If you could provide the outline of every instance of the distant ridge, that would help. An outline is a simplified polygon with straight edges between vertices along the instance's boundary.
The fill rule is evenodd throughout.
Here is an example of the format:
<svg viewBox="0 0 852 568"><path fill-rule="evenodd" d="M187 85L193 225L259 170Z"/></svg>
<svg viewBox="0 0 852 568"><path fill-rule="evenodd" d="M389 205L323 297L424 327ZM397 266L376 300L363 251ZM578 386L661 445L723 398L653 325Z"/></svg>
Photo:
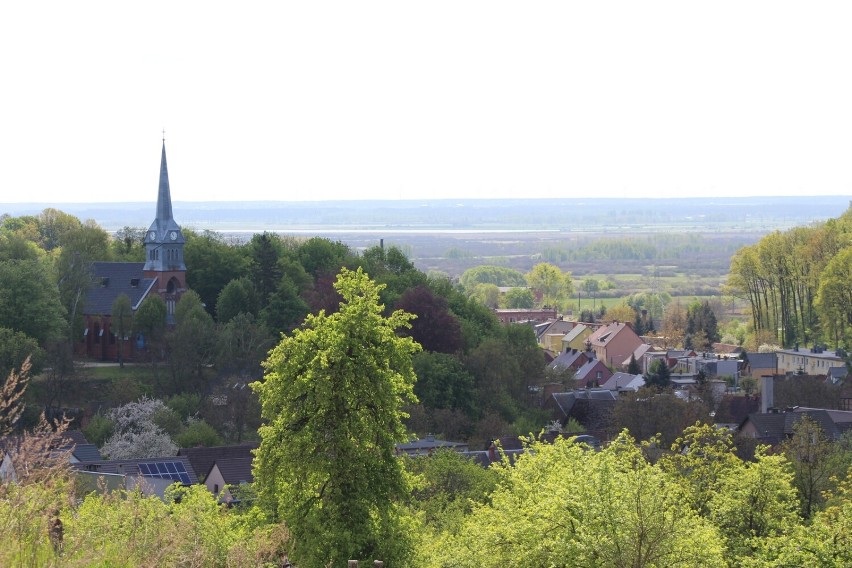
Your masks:
<svg viewBox="0 0 852 568"><path fill-rule="evenodd" d="M234 231L322 232L326 230L378 230L387 232L417 230L511 231L515 230L598 231L615 226L621 231L684 231L721 229L766 232L840 216L850 205L850 196L815 196L811 197L749 197L629 199L577 198L538 199L372 200L297 202L271 201L223 202L173 202L174 216L184 227L197 230ZM83 219L92 219L111 232L126 226L145 227L149 221L152 202L128 202L124 203L28 203L0 204L0 212L14 216L37 214L47 207L54 207Z"/></svg>

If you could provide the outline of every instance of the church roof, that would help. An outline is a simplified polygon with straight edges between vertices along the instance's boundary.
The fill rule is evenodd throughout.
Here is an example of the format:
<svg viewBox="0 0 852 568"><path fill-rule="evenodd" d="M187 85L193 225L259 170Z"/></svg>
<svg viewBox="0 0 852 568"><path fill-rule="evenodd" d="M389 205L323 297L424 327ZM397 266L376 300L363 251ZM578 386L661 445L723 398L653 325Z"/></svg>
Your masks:
<svg viewBox="0 0 852 568"><path fill-rule="evenodd" d="M84 313L90 314L111 315L112 304L119 295L126 294L130 299L134 311L146 296L156 281L151 278L145 278L143 271L144 263L138 262L92 262L92 268L94 283L87 294Z"/></svg>

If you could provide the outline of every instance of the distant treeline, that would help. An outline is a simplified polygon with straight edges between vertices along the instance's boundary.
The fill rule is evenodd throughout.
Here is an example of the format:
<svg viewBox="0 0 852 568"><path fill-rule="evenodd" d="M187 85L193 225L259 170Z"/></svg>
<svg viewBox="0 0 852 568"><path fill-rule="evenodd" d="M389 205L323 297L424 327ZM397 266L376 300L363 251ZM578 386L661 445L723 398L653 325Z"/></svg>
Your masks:
<svg viewBox="0 0 852 568"><path fill-rule="evenodd" d="M405 228L442 230L455 229L499 229L532 230L552 229L575 232L598 231L602 229L622 232L633 230L675 231L679 230L712 231L723 227L766 231L778 228L787 228L829 218L841 212L848 204L848 197L825 196L821 197L772 197L652 199L599 199L583 197L564 199L438 200L288 202L174 202L175 216L184 226L198 230L217 230L283 231L301 229L361 229L376 228L389 230ZM153 203L135 203L53 205L82 219L93 219L106 230L115 231L124 226L148 226ZM15 216L39 214L46 204L0 204L0 211ZM179 190L173 193L179 199Z"/></svg>

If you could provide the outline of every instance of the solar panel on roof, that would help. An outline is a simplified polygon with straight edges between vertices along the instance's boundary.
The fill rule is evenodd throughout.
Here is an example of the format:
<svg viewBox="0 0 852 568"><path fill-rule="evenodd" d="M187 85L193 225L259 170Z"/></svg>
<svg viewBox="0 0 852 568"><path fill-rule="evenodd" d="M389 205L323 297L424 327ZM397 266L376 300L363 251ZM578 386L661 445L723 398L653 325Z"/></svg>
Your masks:
<svg viewBox="0 0 852 568"><path fill-rule="evenodd" d="M183 462L173 461L175 462L159 462L139 463L139 469L141 474L146 477L165 479L169 479L180 482L186 485L190 485L190 478Z"/></svg>

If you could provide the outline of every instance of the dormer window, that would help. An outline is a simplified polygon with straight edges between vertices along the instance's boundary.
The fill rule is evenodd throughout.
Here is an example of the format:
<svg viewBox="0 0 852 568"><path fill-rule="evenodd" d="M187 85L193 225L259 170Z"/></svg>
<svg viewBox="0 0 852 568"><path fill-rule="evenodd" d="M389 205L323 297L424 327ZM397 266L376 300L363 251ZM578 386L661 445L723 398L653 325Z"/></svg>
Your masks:
<svg viewBox="0 0 852 568"><path fill-rule="evenodd" d="M139 278L132 278L130 282L131 287L136 288L139 286Z"/></svg>
<svg viewBox="0 0 852 568"><path fill-rule="evenodd" d="M108 287L109 282L109 278L107 277L102 277L101 280L101 287Z"/></svg>

